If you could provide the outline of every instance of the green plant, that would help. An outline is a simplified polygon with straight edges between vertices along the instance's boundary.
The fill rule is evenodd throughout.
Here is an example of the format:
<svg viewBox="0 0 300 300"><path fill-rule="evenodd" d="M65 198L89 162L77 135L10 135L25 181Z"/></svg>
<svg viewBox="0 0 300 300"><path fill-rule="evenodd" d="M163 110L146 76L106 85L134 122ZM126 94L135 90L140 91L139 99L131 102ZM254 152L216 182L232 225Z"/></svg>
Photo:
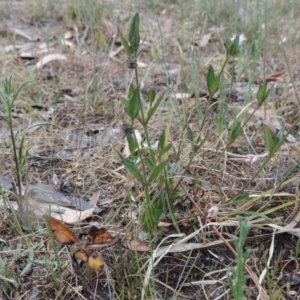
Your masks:
<svg viewBox="0 0 300 300"><path fill-rule="evenodd" d="M240 36L236 35L232 42L227 45L226 50L226 56L218 75L210 64L206 77L206 82L209 95L208 101L201 122L200 132L196 137L189 124L189 113L184 113L182 120L183 129L181 135L179 146L175 149L172 144L168 142L171 123L168 123L160 135L157 149L154 149L151 143L148 125L151 119L154 115L164 99L164 94L157 98L155 89L151 89L148 94L145 100L140 91L137 61L139 54L140 41L139 22L139 15L137 12L132 21L129 31L128 40L120 33L121 42L128 56L128 68L134 71L135 77L135 85L130 85L128 99L120 99L131 122L132 127L136 119L142 127L146 142L145 145L138 141L133 129L128 129L126 135L130 151L130 157L120 156L124 164L130 172L134 179L139 181L143 187L145 201L142 214L141 219L147 231L152 235L156 230L157 224L161 218L163 213L169 216L178 232L180 231L175 218L173 203L183 177L176 180L172 178L172 170L166 167L173 158L180 162L182 152L184 147L184 135L186 134L192 146L191 154L182 174L185 174L189 169L197 153L204 145L206 137L201 139L202 135L202 131L205 125L209 111L213 105L213 99L220 88L226 64L231 60L239 53L239 42ZM237 114L228 126L227 137L227 142L216 158L213 164L207 169L202 178L205 179L224 156L226 152L232 144L240 135L243 129L247 124L257 109L261 107L268 97L271 90L267 88L267 84L262 84L257 93L257 99L258 105L246 120L243 121L244 116L244 112ZM269 151L269 158L279 149L284 139L282 133L277 139L273 139L272 135L265 129L266 140ZM223 116L225 112L221 111L218 113ZM151 188L155 184L155 193ZM173 155L169 150L174 150ZM222 136L224 131L222 128Z"/></svg>
<svg viewBox="0 0 300 300"><path fill-rule="evenodd" d="M120 32L120 35L122 44L128 56L128 68L134 70L135 74L136 86L131 85L129 89L129 99L123 99L121 100L132 123L132 125L136 119L142 126L146 141L145 147L137 139L134 130L128 130L126 135L129 146L131 157L120 156L124 164L130 172L133 177L141 183L144 189L144 208L141 218L147 231L152 235L157 231L157 225L165 208L164 201L164 190L168 188L166 175L167 173L166 168L170 160L168 153L172 145L168 143L168 131L164 129L160 136L157 151L154 150L150 140L150 136L147 125L155 113L164 98L164 94L157 98L155 89L150 90L145 101L142 97L140 89L138 75L137 60L139 53L140 42L139 23L139 14L136 12L131 24L128 41L125 38ZM151 185L157 181L159 189L151 195ZM150 154L146 158L146 153Z"/></svg>
<svg viewBox="0 0 300 300"><path fill-rule="evenodd" d="M1 145L2 149L11 156L14 162L14 173L16 182L16 186L14 186L14 195L16 198L18 205L18 215L19 216L15 215L15 219L16 223L14 225L17 229L18 233L21 234L22 232L21 226L16 220L21 220L22 225L27 225L26 222L24 212L27 208L26 201L23 201L26 196L23 191L22 184L23 180L26 179L25 168L26 170L27 158L29 148L25 149L25 138L28 131L34 127L44 125L52 125L46 122L33 124L28 126L24 130L18 131L15 127L13 115L13 110L17 99L24 86L28 83L28 81L22 84L16 92L14 91L12 79L12 74L10 77L5 79L3 85L3 90L0 90L0 97L2 102L4 106L5 111L0 114L0 120L4 121L8 129L10 137L11 145L6 145L2 142ZM15 214L14 209L11 213Z"/></svg>
<svg viewBox="0 0 300 300"><path fill-rule="evenodd" d="M8 153L9 152L13 159L15 164L15 173L17 185L15 189L18 204L21 214L24 208L22 201L22 174L24 167L26 163L26 156L28 151L24 150L24 146L25 136L24 132L20 133L15 133L14 129L14 121L12 116L14 104L20 93L25 84L29 83L27 82L23 83L19 89L15 93L12 85L12 76L9 77L5 79L3 85L3 91L0 91L0 97L5 109L5 114L0 114L0 119L4 121L6 124L10 133L11 143L12 147L5 147L4 143L2 145Z"/></svg>
<svg viewBox="0 0 300 300"><path fill-rule="evenodd" d="M245 273L245 265L250 253L248 249L245 253L243 249L245 242L245 240L248 234L250 229L250 225L248 220L239 218L239 223L240 235L238 239L235 239L234 243L236 248L237 258L237 266L228 269L227 276L232 293L235 300L245 300L244 291L245 283L248 277Z"/></svg>

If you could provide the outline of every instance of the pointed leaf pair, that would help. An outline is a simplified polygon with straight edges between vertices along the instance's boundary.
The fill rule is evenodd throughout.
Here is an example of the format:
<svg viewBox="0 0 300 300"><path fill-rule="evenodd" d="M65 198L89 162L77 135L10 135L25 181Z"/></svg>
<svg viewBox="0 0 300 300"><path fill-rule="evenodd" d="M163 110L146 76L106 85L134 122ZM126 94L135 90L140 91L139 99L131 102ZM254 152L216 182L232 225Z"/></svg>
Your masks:
<svg viewBox="0 0 300 300"><path fill-rule="evenodd" d="M207 87L208 87L209 94L211 97L218 91L220 83L220 76L216 76L213 68L210 64L206 78Z"/></svg>
<svg viewBox="0 0 300 300"><path fill-rule="evenodd" d="M139 112L140 106L140 91L139 87L138 87L134 89L128 102L128 106L127 111L128 116L133 120L136 118Z"/></svg>
<svg viewBox="0 0 300 300"><path fill-rule="evenodd" d="M267 83L264 83L264 84L260 86L256 96L257 100L260 106L266 99L267 99L270 93L271 89L270 87L267 91Z"/></svg>
<svg viewBox="0 0 300 300"><path fill-rule="evenodd" d="M139 15L140 14L136 13L133 18L130 28L129 33L129 41L126 40L123 36L119 30L120 35L120 39L123 46L128 55L135 55L137 54L140 42L139 27Z"/></svg>
<svg viewBox="0 0 300 300"><path fill-rule="evenodd" d="M158 177L165 167L167 167L168 164L170 160L168 159L164 161L158 165L153 168L150 175L149 176L147 180L147 183L150 184Z"/></svg>
<svg viewBox="0 0 300 300"><path fill-rule="evenodd" d="M227 55L230 57L232 57L238 54L239 43L240 39L240 35L236 35L233 41L229 47L227 51Z"/></svg>
<svg viewBox="0 0 300 300"><path fill-rule="evenodd" d="M153 98L153 93L150 97L148 94L148 98L151 104L151 108L149 110L147 114L147 121L149 121L156 111L160 104L164 98L164 94L159 97L156 102L152 107L152 105L155 99L155 95L153 100L152 96Z"/></svg>
<svg viewBox="0 0 300 300"><path fill-rule="evenodd" d="M278 136L275 136L267 125L265 125L264 128L264 133L266 145L268 149L269 153L269 155L273 155L280 147L282 144L284 140L284 135L285 129L284 125L283 128L282 126L277 135Z"/></svg>
<svg viewBox="0 0 300 300"><path fill-rule="evenodd" d="M120 157L122 161L125 166L129 171L134 178L136 179L140 179L140 176L139 171L135 162L129 158L126 157L120 154Z"/></svg>
<svg viewBox="0 0 300 300"><path fill-rule="evenodd" d="M239 121L237 122L233 125L231 129L232 129L229 136L229 142L231 143L235 141L239 135L241 131L242 127L241 126L241 122Z"/></svg>

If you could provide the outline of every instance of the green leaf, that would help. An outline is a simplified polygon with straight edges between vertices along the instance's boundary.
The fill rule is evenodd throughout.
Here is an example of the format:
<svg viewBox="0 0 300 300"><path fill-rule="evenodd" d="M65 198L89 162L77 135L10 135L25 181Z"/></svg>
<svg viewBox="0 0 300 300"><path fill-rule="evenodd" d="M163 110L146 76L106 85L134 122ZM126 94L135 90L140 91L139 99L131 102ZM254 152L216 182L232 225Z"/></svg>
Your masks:
<svg viewBox="0 0 300 300"><path fill-rule="evenodd" d="M239 42L240 35L236 35L236 36L232 43L229 47L228 52L228 56L231 56L232 57L238 54Z"/></svg>
<svg viewBox="0 0 300 300"><path fill-rule="evenodd" d="M285 130L285 126L283 125L278 132L277 135L278 142L280 142L284 137Z"/></svg>
<svg viewBox="0 0 300 300"><path fill-rule="evenodd" d="M123 156L123 155L120 154L120 157L122 161L125 166L129 171L134 178L136 179L140 179L140 175L137 167L135 163L135 162L128 158Z"/></svg>
<svg viewBox="0 0 300 300"><path fill-rule="evenodd" d="M131 55L137 53L139 46L140 42L139 27L139 13L136 13L132 21L129 33L129 39Z"/></svg>
<svg viewBox="0 0 300 300"><path fill-rule="evenodd" d="M34 253L31 249L29 252L28 258L28 262L21 272L20 275L21 276L22 276L29 272L31 267L33 263L34 257Z"/></svg>
<svg viewBox="0 0 300 300"><path fill-rule="evenodd" d="M267 125L264 125L264 134L266 145L271 156L275 151L276 145L276 139L270 129Z"/></svg>
<svg viewBox="0 0 300 300"><path fill-rule="evenodd" d="M244 193L242 194L237 196L232 199L233 202L239 202L248 200L249 196L249 195L248 193Z"/></svg>
<svg viewBox="0 0 300 300"><path fill-rule="evenodd" d="M158 150L159 152L164 149L165 143L165 130L163 130L160 135L159 137L158 146Z"/></svg>
<svg viewBox="0 0 300 300"><path fill-rule="evenodd" d="M171 149L172 145L170 142L169 144L165 146L162 150L159 151L160 156L162 156L166 153Z"/></svg>
<svg viewBox="0 0 300 300"><path fill-rule="evenodd" d="M19 285L19 284L16 279L12 278L10 279L9 280L16 289L18 289Z"/></svg>
<svg viewBox="0 0 300 300"><path fill-rule="evenodd" d="M213 68L210 64L206 78L207 85L209 92L210 96L212 96L216 93L219 88L220 78L220 76L215 76L215 73Z"/></svg>
<svg viewBox="0 0 300 300"><path fill-rule="evenodd" d="M208 72L206 78L206 82L208 87L210 86L215 79L215 73L213 68L212 65L209 65Z"/></svg>
<svg viewBox="0 0 300 300"><path fill-rule="evenodd" d="M187 127L187 132L189 140L193 142L194 141L194 137L193 132L189 125Z"/></svg>
<svg viewBox="0 0 300 300"><path fill-rule="evenodd" d="M147 115L147 121L149 121L153 115L155 113L161 102L164 98L164 94L160 96L157 100L154 106L149 109Z"/></svg>
<svg viewBox="0 0 300 300"><path fill-rule="evenodd" d="M129 95L132 96L134 92L135 88L134 85L131 84L129 88Z"/></svg>
<svg viewBox="0 0 300 300"><path fill-rule="evenodd" d="M123 98L120 99L120 100L123 105L124 106L126 110L128 110L128 106L129 104L128 100L127 100Z"/></svg>
<svg viewBox="0 0 300 300"><path fill-rule="evenodd" d="M128 142L129 148L131 155L133 155L138 148L138 144L136 139L133 135L135 134L133 133L129 133L125 135L127 136L126 137Z"/></svg>
<svg viewBox="0 0 300 300"><path fill-rule="evenodd" d="M148 167L151 172L153 171L154 167L154 163L149 157L145 157L147 158L145 159Z"/></svg>
<svg viewBox="0 0 300 300"><path fill-rule="evenodd" d="M229 136L229 141L230 143L236 140L239 135L241 131L241 122L237 121L239 122L236 122L233 126L232 130Z"/></svg>
<svg viewBox="0 0 300 300"><path fill-rule="evenodd" d="M9 120L9 119L1 115L0 114L0 119L4 121L5 121L5 122L8 126L9 128L11 124Z"/></svg>
<svg viewBox="0 0 300 300"><path fill-rule="evenodd" d="M213 82L212 82L210 87L209 88L210 95L212 96L218 91L220 84L220 76L217 76Z"/></svg>
<svg viewBox="0 0 300 300"><path fill-rule="evenodd" d="M131 54L131 50L129 44L125 38L123 36L120 31L119 29L119 31L121 43L125 50L128 55L129 55Z"/></svg>
<svg viewBox="0 0 300 300"><path fill-rule="evenodd" d="M152 171L150 175L147 180L147 183L150 184L156 179L163 170L168 164L169 163L169 159L165 160L167 161L164 161L155 167Z"/></svg>
<svg viewBox="0 0 300 300"><path fill-rule="evenodd" d="M148 99L151 104L154 102L156 95L156 91L154 87L153 89L151 89L148 93Z"/></svg>
<svg viewBox="0 0 300 300"><path fill-rule="evenodd" d="M267 88L267 83L264 83L264 84L260 86L256 96L257 100L260 106L268 97L270 92L270 88L268 91Z"/></svg>
<svg viewBox="0 0 300 300"><path fill-rule="evenodd" d="M133 92L130 99L129 100L128 106L127 113L132 120L133 120L137 117L140 107L140 91L138 86Z"/></svg>

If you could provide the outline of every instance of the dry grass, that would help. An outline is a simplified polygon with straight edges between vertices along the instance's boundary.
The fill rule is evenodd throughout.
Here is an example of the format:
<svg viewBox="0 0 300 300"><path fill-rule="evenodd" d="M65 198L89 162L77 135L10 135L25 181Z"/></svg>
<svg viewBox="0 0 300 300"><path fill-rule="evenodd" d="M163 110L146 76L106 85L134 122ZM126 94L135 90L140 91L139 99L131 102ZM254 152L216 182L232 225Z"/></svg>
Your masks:
<svg viewBox="0 0 300 300"><path fill-rule="evenodd" d="M83 268L79 273L74 272L70 256L75 249L59 246L50 237L45 225L29 213L32 222L30 229L23 224L21 233L10 207L2 207L0 213L0 299L141 299L143 294L145 299L232 299L226 273L237 261L229 246L239 234L238 216L249 218L251 229L244 248L252 250L247 265L260 280L260 284L270 299L298 299L300 295L298 285L299 187L299 100L297 95L299 83L299 19L300 5L293 1L189 1L183 6L180 1L151 2L107 1L75 1L67 0L57 3L47 0L27 0L21 1L2 1L0 5L0 67L2 80L14 73L13 82L15 90L25 81L32 80L24 88L14 106L14 131L21 132L29 125L41 122L48 122L61 128L46 125L37 127L27 132L24 146L28 151L24 185L39 183L53 184L52 178L55 173L61 182L59 189L66 194L89 200L95 192L100 193L97 202L101 212L75 225L74 230L77 235L93 224L110 230L121 241L101 252L107 263L105 270L98 272ZM153 144L169 121L173 169L169 169L173 184L182 175L189 177L172 192L171 201L179 232L172 223L169 210L159 218L162 223L155 238L151 239L144 230L140 216L143 210L144 191L142 185L134 180L122 165L118 152L122 151L125 141L124 129L131 125L120 102L127 95L129 84L135 81L132 72L127 68L125 51L121 49L116 24L126 36L134 11L140 11L142 46L139 72L144 96L153 87L167 95L148 127ZM256 88L267 78L274 89L263 108L258 110L244 128L242 133L216 164L217 159L228 139L228 127L236 115L255 99ZM236 33L244 33L247 39L238 56L226 69L220 95L209 104L205 80L209 63L216 69L220 69L226 53L225 43ZM280 125L292 130L289 137L276 154L268 160L263 131L264 122L276 133ZM12 157L7 151L0 149L1 185L6 176L15 176ZM47 53L63 54L68 60L56 60L36 69L43 43ZM187 137L184 118L188 115L189 128L205 142L195 154ZM259 292L252 278L246 282L245 299L257 299ZM0 143L9 148L11 143L5 123L1 122ZM127 246L132 240L150 250L143 252L129 250ZM257 165L244 162L248 154L256 154L261 157ZM208 209L215 206L219 209L215 219L207 219ZM8 203L14 197L2 192L2 203ZM195 156L186 174L181 173L193 155ZM234 202L235 197L246 192L250 196ZM154 184L149 188L154 195L158 185ZM4 51L7 45L15 45L14 50ZM273 81L270 77L281 72L285 72ZM71 37L64 41L64 33L71 33ZM208 113L203 124L204 111L208 107ZM136 122L133 127L142 130ZM24 52L32 54L26 59ZM0 113L5 112L0 103ZM183 93L189 97L181 99Z"/></svg>

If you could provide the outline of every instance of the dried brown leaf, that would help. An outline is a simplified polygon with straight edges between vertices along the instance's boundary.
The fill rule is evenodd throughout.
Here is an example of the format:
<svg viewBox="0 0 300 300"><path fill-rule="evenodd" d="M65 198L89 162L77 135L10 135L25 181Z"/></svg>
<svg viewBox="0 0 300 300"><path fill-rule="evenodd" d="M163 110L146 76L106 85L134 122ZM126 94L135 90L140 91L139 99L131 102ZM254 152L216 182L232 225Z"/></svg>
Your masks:
<svg viewBox="0 0 300 300"><path fill-rule="evenodd" d="M49 215L44 215L45 219L46 219L51 230L53 231L57 241L62 244L64 245L68 245L73 244L75 243L77 239L74 233L66 224L59 220Z"/></svg>
<svg viewBox="0 0 300 300"><path fill-rule="evenodd" d="M36 63L36 68L41 68L45 65L52 61L57 60L67 60L67 57L65 55L59 54L51 54L47 55L40 59L40 61Z"/></svg>
<svg viewBox="0 0 300 300"><path fill-rule="evenodd" d="M172 27L173 24L172 19L168 18L170 19L165 20L165 21L161 27L161 31L164 32L168 33L169 32L171 31Z"/></svg>
<svg viewBox="0 0 300 300"><path fill-rule="evenodd" d="M209 32L208 34L204 34L200 42L199 46L201 47L205 47L208 43L211 37L211 35Z"/></svg>

